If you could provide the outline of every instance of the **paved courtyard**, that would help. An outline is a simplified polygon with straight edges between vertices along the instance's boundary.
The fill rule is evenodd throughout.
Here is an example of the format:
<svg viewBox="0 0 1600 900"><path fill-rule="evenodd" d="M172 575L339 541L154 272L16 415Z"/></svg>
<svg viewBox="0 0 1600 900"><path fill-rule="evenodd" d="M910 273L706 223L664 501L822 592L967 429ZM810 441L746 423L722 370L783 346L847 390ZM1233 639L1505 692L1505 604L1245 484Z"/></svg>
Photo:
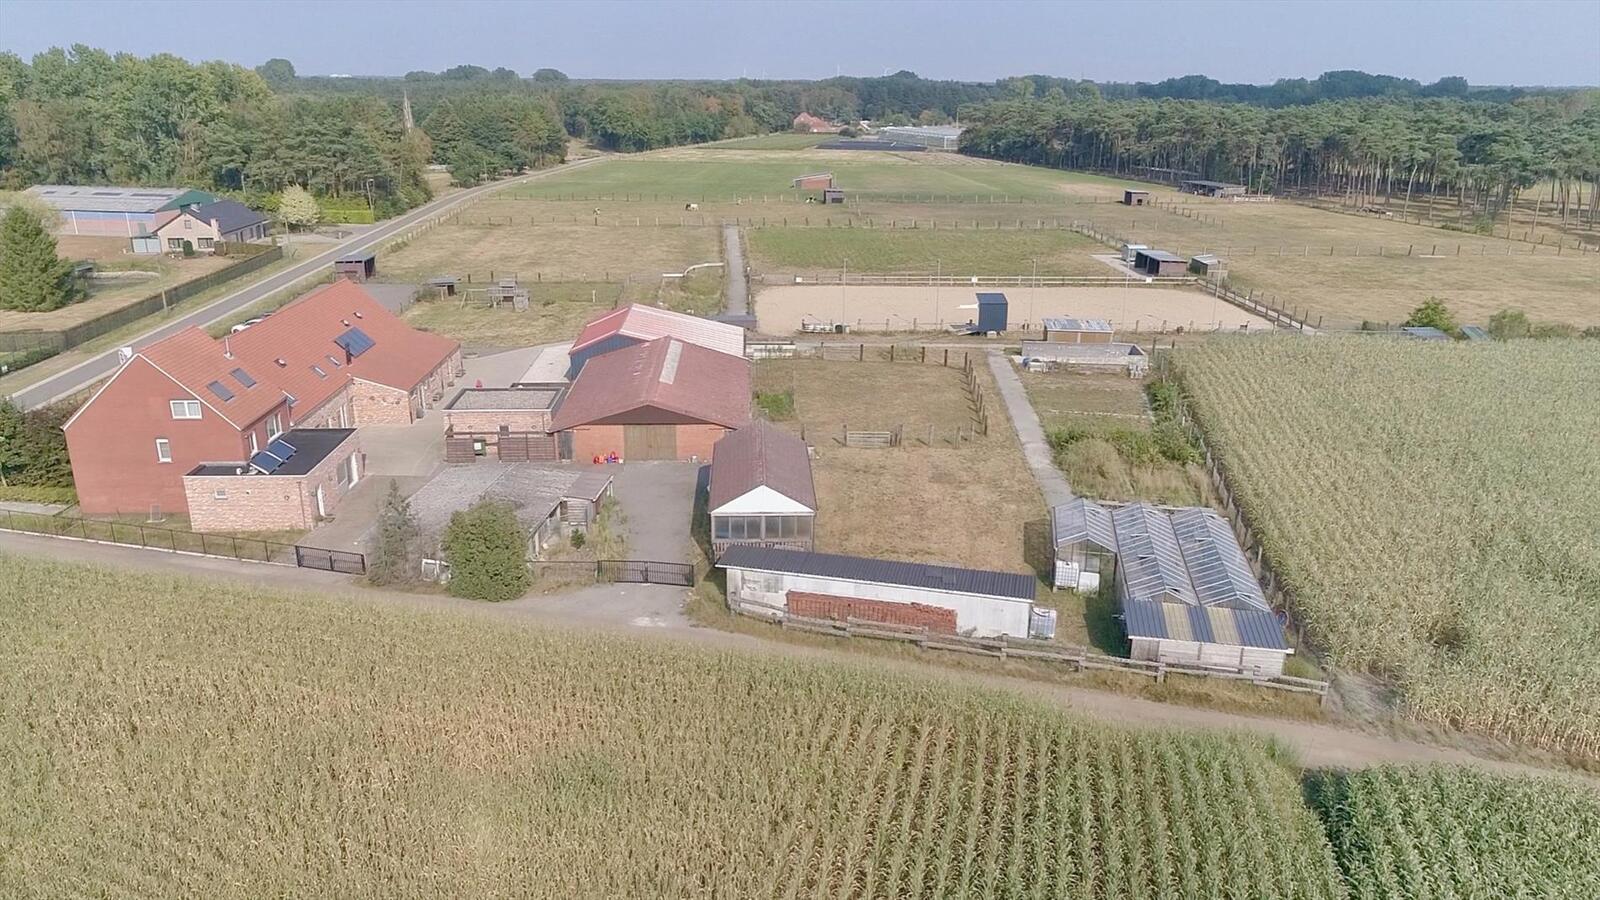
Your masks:
<svg viewBox="0 0 1600 900"><path fill-rule="evenodd" d="M627 523L629 558L677 562L691 560L691 529L698 469L698 464L667 461L646 461L608 467L614 471L616 496Z"/></svg>

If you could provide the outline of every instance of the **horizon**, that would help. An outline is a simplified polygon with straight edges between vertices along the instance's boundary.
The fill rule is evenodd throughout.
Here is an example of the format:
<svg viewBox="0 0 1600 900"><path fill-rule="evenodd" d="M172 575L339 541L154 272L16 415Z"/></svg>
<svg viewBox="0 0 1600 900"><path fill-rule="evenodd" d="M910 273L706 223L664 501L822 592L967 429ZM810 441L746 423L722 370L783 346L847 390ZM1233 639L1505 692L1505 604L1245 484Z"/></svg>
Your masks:
<svg viewBox="0 0 1600 900"><path fill-rule="evenodd" d="M1591 40L1600 27L1600 3L1526 2L1395 3L1384 6L1384 29L1375 29L1366 4L1342 1L1275 4L1270 20L1255 14L1262 4L1232 0L1134 3L1122 17L1092 3L815 3L805 9L816 28L772 27L785 18L801 18L791 7L766 1L736 4L701 0L670 4L615 2L392 4L359 0L338 5L339 17L361 24L355 54L348 30L306 29L330 7L302 0L266 5L212 7L178 0L128 6L95 2L11 4L0 48L28 59L40 52L79 44L142 56L168 52L193 61L221 60L252 68L271 58L288 59L302 77L400 78L410 71L438 72L460 64L509 68L525 78L538 68L555 68L580 81L819 81L838 76L870 78L908 69L925 79L985 84L1012 77L1042 75L1107 83L1150 83L1197 74L1225 83L1262 85L1349 69L1430 83L1457 75L1475 87L1584 88L1600 86L1600 57ZM1147 23L1166 17L1174 33L1194 34L1193 21L1215 21L1214 34L1146 40ZM440 18L463 22L463 27L440 30Z"/></svg>

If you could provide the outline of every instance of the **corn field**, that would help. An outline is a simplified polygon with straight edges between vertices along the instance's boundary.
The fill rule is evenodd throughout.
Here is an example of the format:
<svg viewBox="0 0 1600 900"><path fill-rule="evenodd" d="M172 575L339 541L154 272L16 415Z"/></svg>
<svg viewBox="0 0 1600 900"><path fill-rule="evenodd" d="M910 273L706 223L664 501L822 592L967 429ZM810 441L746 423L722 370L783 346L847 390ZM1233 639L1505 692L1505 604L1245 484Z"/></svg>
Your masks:
<svg viewBox="0 0 1600 900"><path fill-rule="evenodd" d="M1180 352L1175 361L1195 416L1271 566L1287 588L1293 615L1337 668L1374 673L1397 686L1404 712L1418 719L1591 759L1600 758L1600 571L1600 387L1594 342L1531 342L1427 345L1388 338L1220 340Z"/></svg>
<svg viewBox="0 0 1600 900"><path fill-rule="evenodd" d="M1383 767L1313 779L1308 792L1324 819L1337 858L1354 898L1492 897L1549 900L1592 900L1600 895L1600 801L1592 792L1554 781L1504 778L1458 768L1442 767Z"/></svg>
<svg viewBox="0 0 1600 900"><path fill-rule="evenodd" d="M1080 722L1009 696L841 667L504 624L474 615L272 594L260 589L0 558L0 862L0 894L7 897L514 896L574 898L1125 897L1336 898L1345 892L1317 817L1302 801L1297 770L1261 743L1176 733L1130 732Z"/></svg>

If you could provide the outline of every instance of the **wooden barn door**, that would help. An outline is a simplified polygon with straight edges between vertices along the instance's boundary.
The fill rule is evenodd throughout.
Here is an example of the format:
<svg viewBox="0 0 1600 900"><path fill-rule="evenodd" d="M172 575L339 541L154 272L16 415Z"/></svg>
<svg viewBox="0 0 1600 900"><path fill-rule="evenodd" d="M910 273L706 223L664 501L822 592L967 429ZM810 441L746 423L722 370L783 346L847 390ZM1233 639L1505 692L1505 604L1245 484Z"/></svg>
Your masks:
<svg viewBox="0 0 1600 900"><path fill-rule="evenodd" d="M676 425L626 425L624 433L624 457L626 461L645 460L677 460L676 435Z"/></svg>

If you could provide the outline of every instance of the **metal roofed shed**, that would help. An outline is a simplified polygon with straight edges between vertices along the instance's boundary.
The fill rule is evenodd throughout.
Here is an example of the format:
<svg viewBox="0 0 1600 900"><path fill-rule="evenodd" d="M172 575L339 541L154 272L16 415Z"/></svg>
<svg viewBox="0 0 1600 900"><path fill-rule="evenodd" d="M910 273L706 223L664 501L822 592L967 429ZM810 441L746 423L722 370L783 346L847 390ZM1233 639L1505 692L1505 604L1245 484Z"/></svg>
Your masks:
<svg viewBox="0 0 1600 900"><path fill-rule="evenodd" d="M1186 273L1187 259L1164 250L1153 249L1137 250L1132 264L1134 269L1146 275L1154 277L1179 277Z"/></svg>
<svg viewBox="0 0 1600 900"><path fill-rule="evenodd" d="M1180 182L1179 187L1181 192L1211 197L1241 196L1247 193L1247 189L1244 185L1200 179L1187 179Z"/></svg>
<svg viewBox="0 0 1600 900"><path fill-rule="evenodd" d="M1036 341L1022 341L1020 358L1021 363L1028 371L1041 372L1060 370L1090 374L1121 372L1133 377L1142 377L1149 369L1149 356L1136 344L1119 342L1105 343L1075 343Z"/></svg>
<svg viewBox="0 0 1600 900"><path fill-rule="evenodd" d="M1472 341L1485 341L1492 340L1492 336L1481 326L1473 325L1463 325L1460 329L1462 335L1465 340Z"/></svg>
<svg viewBox="0 0 1600 900"><path fill-rule="evenodd" d="M1400 329L1404 336L1416 340L1438 342L1447 342L1451 340L1450 335L1438 328L1430 326L1407 326Z"/></svg>
<svg viewBox="0 0 1600 900"><path fill-rule="evenodd" d="M991 292L981 292L976 294L976 307L977 311L976 322L969 329L970 333L981 334L1000 333L1006 331L1008 319L1008 301L1005 293Z"/></svg>
<svg viewBox="0 0 1600 900"><path fill-rule="evenodd" d="M908 614L917 609L954 612L954 631L981 637L1000 636L1029 637L1037 582L1033 575L740 545L730 546L715 565L727 572L727 594L730 605L750 604L781 608L798 614L796 602L824 602L852 617L905 624L897 612Z"/></svg>
<svg viewBox="0 0 1600 900"><path fill-rule="evenodd" d="M1204 277L1218 278L1226 275L1227 269L1225 261L1215 254L1203 253L1191 257L1188 268L1191 273Z"/></svg>
<svg viewBox="0 0 1600 900"><path fill-rule="evenodd" d="M718 556L732 545L750 545L808 551L813 549L814 520L817 506L809 449L803 440L764 421L756 420L723 437L712 449L708 507L711 523L713 555Z"/></svg>
<svg viewBox="0 0 1600 900"><path fill-rule="evenodd" d="M1076 498L1070 502L1051 509L1052 538L1054 549L1053 586L1092 594L1100 588L1102 576L1114 571L1117 549L1116 535L1111 514L1106 508L1086 498Z"/></svg>
<svg viewBox="0 0 1600 900"><path fill-rule="evenodd" d="M349 253L336 259L333 264L335 274L359 282L363 282L376 276L376 251L369 250Z"/></svg>
<svg viewBox="0 0 1600 900"><path fill-rule="evenodd" d="M1113 336L1113 328L1108 321L1101 319L1082 319L1070 317L1047 317L1043 319L1044 340L1050 342L1085 343L1111 343Z"/></svg>

